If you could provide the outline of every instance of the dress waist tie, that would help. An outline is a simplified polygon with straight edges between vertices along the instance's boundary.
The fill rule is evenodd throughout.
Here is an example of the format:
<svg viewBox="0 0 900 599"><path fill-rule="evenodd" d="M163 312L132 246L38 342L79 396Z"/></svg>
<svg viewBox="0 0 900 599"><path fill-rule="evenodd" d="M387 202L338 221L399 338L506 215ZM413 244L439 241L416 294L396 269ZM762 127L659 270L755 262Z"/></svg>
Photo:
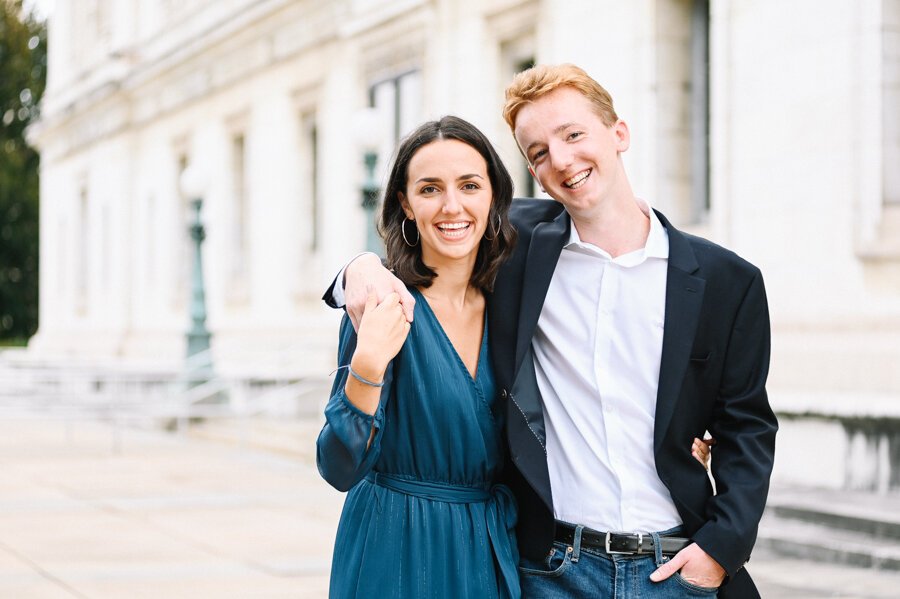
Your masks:
<svg viewBox="0 0 900 599"><path fill-rule="evenodd" d="M518 599L521 594L517 569L518 561L518 550L515 542L514 529L517 517L515 502L509 487L499 484L493 485L490 489L446 484L405 478L378 472L370 472L365 479L371 483L401 493L431 500L452 503L486 503L487 530L500 573L499 580L501 596L507 599Z"/></svg>

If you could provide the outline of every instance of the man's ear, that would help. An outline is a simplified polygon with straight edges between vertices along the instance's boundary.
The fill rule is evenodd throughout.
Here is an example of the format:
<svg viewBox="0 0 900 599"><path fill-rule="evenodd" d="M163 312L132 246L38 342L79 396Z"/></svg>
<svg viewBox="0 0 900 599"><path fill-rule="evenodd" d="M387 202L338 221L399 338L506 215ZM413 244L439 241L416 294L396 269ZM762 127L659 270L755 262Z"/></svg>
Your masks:
<svg viewBox="0 0 900 599"><path fill-rule="evenodd" d="M541 190L541 192L546 193L545 189L538 178L532 166L529 163L528 168L529 172L537 183Z"/></svg>
<svg viewBox="0 0 900 599"><path fill-rule="evenodd" d="M618 153L625 152L630 146L630 132L626 122L620 119L613 125L613 131L616 137L616 148Z"/></svg>

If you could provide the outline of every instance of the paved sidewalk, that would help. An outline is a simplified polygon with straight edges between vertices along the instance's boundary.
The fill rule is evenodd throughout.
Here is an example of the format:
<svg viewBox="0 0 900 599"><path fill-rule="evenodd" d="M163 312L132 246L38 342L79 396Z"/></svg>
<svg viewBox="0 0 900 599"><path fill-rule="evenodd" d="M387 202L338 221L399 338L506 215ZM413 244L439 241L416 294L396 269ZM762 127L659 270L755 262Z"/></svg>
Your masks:
<svg viewBox="0 0 900 599"><path fill-rule="evenodd" d="M311 460L160 433L125 430L120 455L112 455L112 436L108 426L79 422L67 429L63 423L1 422L0 435L0 598L168 598L325 598L334 533L343 498L320 479ZM312 444L314 438L297 438L297 444Z"/></svg>
<svg viewBox="0 0 900 599"><path fill-rule="evenodd" d="M114 438L108 426L92 423L0 422L0 599L88 598L93 599L189 599L326 598L333 537L344 496L322 482L314 467L314 441L319 425L314 419L305 421L235 423L202 428L188 437L126 429L121 437L121 454L113 454ZM748 566L766 599L873 598L897 597L900 573L868 570L780 558L757 550Z"/></svg>

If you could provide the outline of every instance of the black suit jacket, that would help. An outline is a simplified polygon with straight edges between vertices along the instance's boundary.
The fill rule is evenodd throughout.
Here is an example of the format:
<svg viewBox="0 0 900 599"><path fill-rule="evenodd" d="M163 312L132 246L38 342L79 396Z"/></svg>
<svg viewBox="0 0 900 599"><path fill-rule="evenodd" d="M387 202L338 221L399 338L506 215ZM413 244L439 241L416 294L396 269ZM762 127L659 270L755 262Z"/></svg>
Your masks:
<svg viewBox="0 0 900 599"><path fill-rule="evenodd" d="M669 236L664 332L654 433L656 467L682 518L686 533L725 569L730 577L720 592L721 597L759 597L743 565L749 558L766 500L773 461L777 422L766 397L765 384L768 369L770 338L767 301L760 271L732 252L703 239L681 233L657 212ZM518 540L522 554L538 559L546 556L553 541L555 525L546 452L542 402L535 378L531 342L551 278L564 243L568 240L571 222L562 206L551 200L514 200L509 218L519 231L519 241L511 260L503 265L488 303L492 353L498 385L507 401L507 430L512 466L505 475L519 502ZM718 440L711 466L718 490L715 496L704 468L689 453L693 437L701 437L707 429Z"/></svg>

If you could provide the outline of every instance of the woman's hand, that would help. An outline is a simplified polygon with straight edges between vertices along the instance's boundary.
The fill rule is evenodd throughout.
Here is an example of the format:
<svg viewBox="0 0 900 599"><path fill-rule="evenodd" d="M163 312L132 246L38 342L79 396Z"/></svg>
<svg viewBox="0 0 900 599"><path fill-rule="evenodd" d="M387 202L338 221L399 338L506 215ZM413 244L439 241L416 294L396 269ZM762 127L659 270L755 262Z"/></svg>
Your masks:
<svg viewBox="0 0 900 599"><path fill-rule="evenodd" d="M389 293L382 302L378 303L376 292L373 286L369 285L364 312L359 325L357 345L351 363L354 372L371 381L380 382L389 362L396 356L406 339L410 327L400 303L400 296L395 292Z"/></svg>
<svg viewBox="0 0 900 599"><path fill-rule="evenodd" d="M692 456L708 470L709 470L711 451L711 447L716 444L716 440L712 438L702 440L698 438L694 438L692 445L691 452Z"/></svg>
<svg viewBox="0 0 900 599"><path fill-rule="evenodd" d="M405 341L410 328L401 307L398 294L392 292L379 304L374 287L369 286L365 309L357 335L357 346L350 363L351 375L346 378L345 390L349 401L362 411L370 415L375 414L379 404L385 372L389 363L397 354ZM374 437L375 431L374 424L369 440L370 445Z"/></svg>

